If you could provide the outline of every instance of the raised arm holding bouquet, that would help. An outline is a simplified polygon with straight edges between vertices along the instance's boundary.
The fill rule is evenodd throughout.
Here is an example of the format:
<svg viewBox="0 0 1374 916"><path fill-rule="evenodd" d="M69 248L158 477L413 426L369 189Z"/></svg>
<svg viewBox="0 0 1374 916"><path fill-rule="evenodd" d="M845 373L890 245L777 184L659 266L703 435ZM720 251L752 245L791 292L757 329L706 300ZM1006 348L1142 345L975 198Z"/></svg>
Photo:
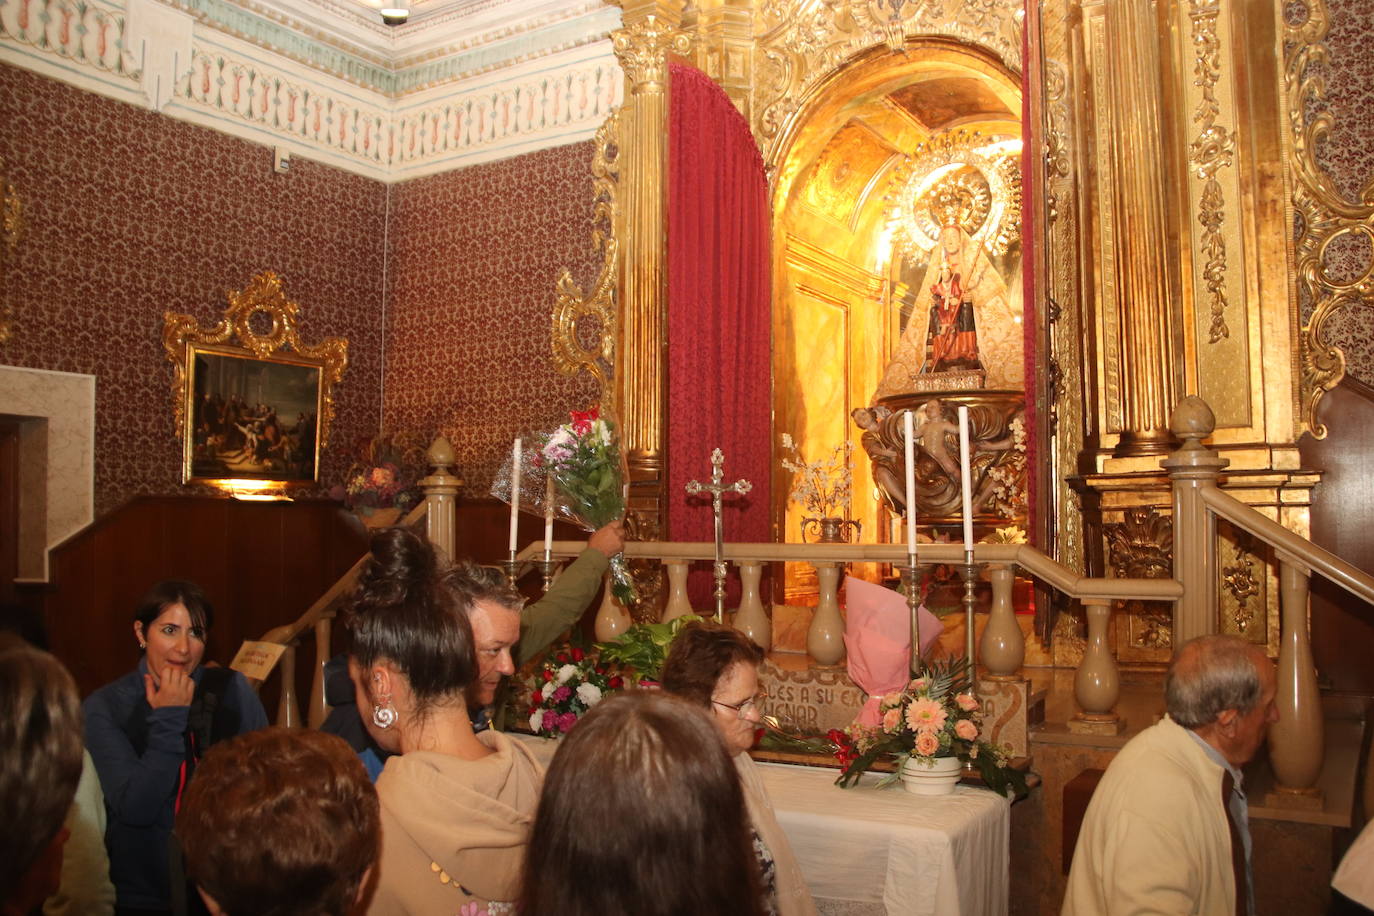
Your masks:
<svg viewBox="0 0 1374 916"><path fill-rule="evenodd" d="M555 429L547 438L536 461L554 481L558 503L555 508L558 513L592 531L623 517L626 509L625 494L626 468L613 422L601 414L598 406L584 412L572 411L570 422ZM622 552L610 559L611 587L615 598L627 606L638 600L637 591Z"/></svg>

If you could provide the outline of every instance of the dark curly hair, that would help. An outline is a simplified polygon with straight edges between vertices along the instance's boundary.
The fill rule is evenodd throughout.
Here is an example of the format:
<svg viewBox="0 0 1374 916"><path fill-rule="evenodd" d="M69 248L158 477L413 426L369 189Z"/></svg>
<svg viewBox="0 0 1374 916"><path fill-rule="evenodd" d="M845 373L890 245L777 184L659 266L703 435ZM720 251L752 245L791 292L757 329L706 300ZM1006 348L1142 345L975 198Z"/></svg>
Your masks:
<svg viewBox="0 0 1374 916"><path fill-rule="evenodd" d="M710 707L716 685L722 675L736 663L757 666L764 660L764 651L741 632L730 627L710 621L700 621L685 625L674 639L662 669L661 684L664 690L703 707Z"/></svg>

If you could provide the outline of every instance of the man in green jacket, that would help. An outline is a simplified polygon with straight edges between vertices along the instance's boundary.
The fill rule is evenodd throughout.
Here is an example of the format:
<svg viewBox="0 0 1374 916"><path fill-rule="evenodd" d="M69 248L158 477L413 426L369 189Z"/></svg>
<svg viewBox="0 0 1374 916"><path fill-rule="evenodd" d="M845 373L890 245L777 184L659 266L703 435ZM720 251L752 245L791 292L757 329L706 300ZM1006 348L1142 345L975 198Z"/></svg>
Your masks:
<svg viewBox="0 0 1374 916"><path fill-rule="evenodd" d="M511 603L478 596L469 615L479 664L479 677L469 690L468 699L475 726L485 727L503 679L550 645L582 616L600 586L610 558L624 549L623 522L617 521L597 530L589 539L587 548L564 571L541 599L520 609Z"/></svg>

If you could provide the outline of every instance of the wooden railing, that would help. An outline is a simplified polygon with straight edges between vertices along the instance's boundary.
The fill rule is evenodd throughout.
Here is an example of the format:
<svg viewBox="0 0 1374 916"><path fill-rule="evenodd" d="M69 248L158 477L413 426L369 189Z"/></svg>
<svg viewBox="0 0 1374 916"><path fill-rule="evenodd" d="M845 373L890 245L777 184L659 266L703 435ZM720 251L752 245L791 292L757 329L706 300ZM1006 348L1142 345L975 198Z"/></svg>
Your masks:
<svg viewBox="0 0 1374 916"><path fill-rule="evenodd" d="M1119 675L1107 638L1113 602L1128 599L1174 603L1174 644L1218 629L1217 517L1224 519L1273 547L1280 561L1281 639L1279 661L1278 721L1270 733L1271 759L1280 791L1303 797L1313 795L1323 765L1322 716L1310 644L1307 615L1308 579L1314 570L1363 600L1374 601L1374 578L1218 489L1218 479L1227 462L1201 443L1213 432L1212 412L1199 398L1189 397L1176 408L1171 427L1183 445L1163 462L1173 488L1174 579L1101 578L1082 576L1031 546L1008 544L977 544L973 565L992 582L992 608L977 655L988 675L1019 677L1024 661L1024 638L1013 616L1011 593L1016 570L1081 603L1087 622L1087 645L1075 677L1076 719L1086 727L1109 728L1118 721ZM737 566L774 562L807 562L817 567L821 603L836 603L838 576L818 574L845 563L872 562L907 565L904 545L726 543L723 558ZM314 627L317 660L309 713L311 725L325 716L322 665L328 654L329 622L341 597L353 586L357 566L294 624L273 631L264 638L294 646L304 632ZM453 479L446 471L453 454L437 441L430 456L446 459L426 481L428 513L419 507L405 523L416 524L423 513L431 537L451 556L454 531ZM625 549L629 558L662 560L672 580L681 580L691 562L715 559L712 542L630 542ZM918 546L917 567L944 564L964 566L963 545L924 544ZM299 724L299 714L292 710L293 649L283 659L282 724ZM577 556L586 545L580 541L553 542L553 557L564 561ZM531 570L541 557L543 543L531 543L517 555ZM811 626L822 625L818 614Z"/></svg>
<svg viewBox="0 0 1374 916"><path fill-rule="evenodd" d="M296 689L296 650L305 634L313 631L315 651L308 714L308 725L318 728L329 711L325 696L324 665L331 656L332 623L344 601L352 592L369 555L365 554L294 622L272 629L261 640L287 646L276 668L282 681L276 724L294 727L302 724ZM450 473L454 458L452 446L441 436L430 447L428 455L432 468L431 474L420 482L426 497L396 524L413 529L424 523L426 536L451 562L454 556L456 503L459 480Z"/></svg>

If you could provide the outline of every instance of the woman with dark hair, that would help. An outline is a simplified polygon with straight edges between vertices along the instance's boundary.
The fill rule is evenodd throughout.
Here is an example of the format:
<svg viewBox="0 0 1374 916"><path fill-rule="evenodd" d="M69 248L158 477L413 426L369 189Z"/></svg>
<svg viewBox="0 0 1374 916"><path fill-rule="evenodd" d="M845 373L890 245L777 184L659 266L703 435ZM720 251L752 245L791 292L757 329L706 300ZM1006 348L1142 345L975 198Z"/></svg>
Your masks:
<svg viewBox="0 0 1374 916"><path fill-rule="evenodd" d="M169 864L169 844L175 809L201 755L214 742L267 726L267 717L258 698L242 675L229 669L202 666L206 635L213 622L213 609L198 586L178 579L158 582L140 602L132 626L143 655L134 671L96 691L83 704L87 747L98 771L108 814L106 840L118 914L171 913L174 901L185 900L185 878L173 878Z"/></svg>
<svg viewBox="0 0 1374 916"><path fill-rule="evenodd" d="M697 707L653 691L637 691L598 703L563 740L551 763L530 840L519 910L526 916L762 916L761 896L749 825L738 777L717 731Z"/></svg>
<svg viewBox="0 0 1374 916"><path fill-rule="evenodd" d="M755 764L747 752L754 744L762 713L758 671L764 657L763 650L736 629L704 620L686 625L673 641L661 673L662 689L707 711L732 758L738 772L753 829L754 847L759 864L765 910L783 916L815 916L815 905L787 839L778 822Z"/></svg>
<svg viewBox="0 0 1374 916"><path fill-rule="evenodd" d="M542 781L542 769L527 750L496 730L475 733L467 709L466 689L477 677L478 667L469 615L473 598L461 571L441 564L430 544L406 530L393 528L372 536L372 557L362 573L349 615L350 670L355 682L359 715L369 718L376 742L392 754L377 781L383 837L378 883L369 914L506 913L519 890L518 875Z"/></svg>

